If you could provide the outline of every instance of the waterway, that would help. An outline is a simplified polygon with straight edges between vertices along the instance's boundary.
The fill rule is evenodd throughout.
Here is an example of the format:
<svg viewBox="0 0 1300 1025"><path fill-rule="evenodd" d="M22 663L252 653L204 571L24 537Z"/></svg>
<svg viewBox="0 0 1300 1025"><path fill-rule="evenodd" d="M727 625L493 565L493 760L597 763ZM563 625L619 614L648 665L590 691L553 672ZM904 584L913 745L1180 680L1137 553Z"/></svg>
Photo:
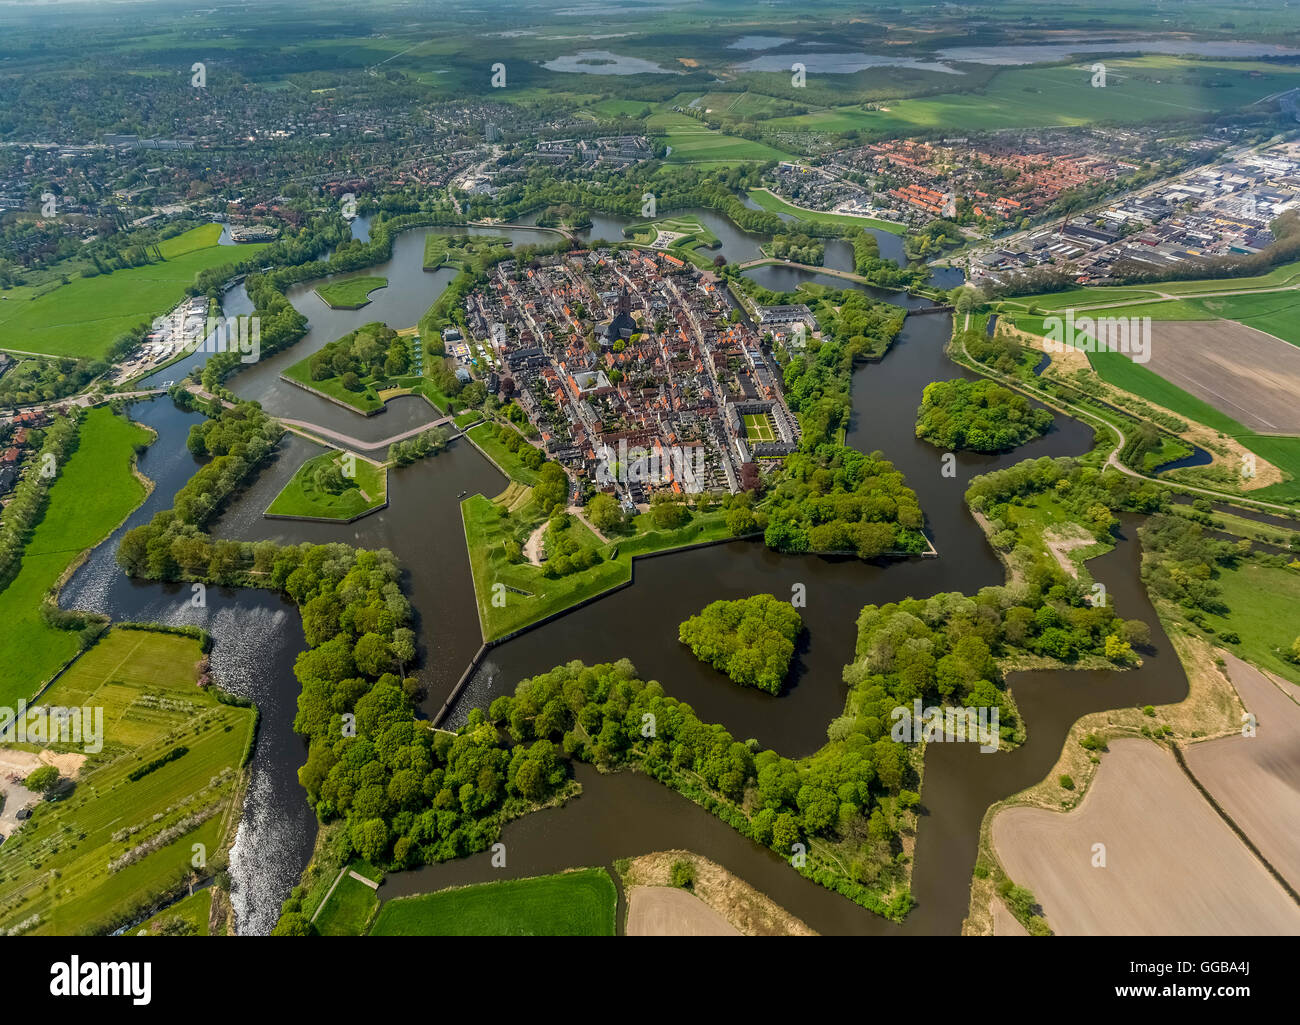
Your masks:
<svg viewBox="0 0 1300 1025"><path fill-rule="evenodd" d="M916 490L940 558L862 562L853 559L779 556L755 542L737 542L638 561L633 585L494 648L453 710L453 721L529 676L575 657L590 662L626 657L708 720L795 757L817 749L844 702L842 669L854 650L856 616L862 605L1002 583L1003 569L961 498L971 477L1031 456L1081 454L1091 445L1092 429L1059 415L1049 434L1005 456L957 455L955 476L944 477L940 451L914 437L913 425L922 387L934 380L971 375L945 358L948 314L912 316L885 358L854 373L850 445L886 452ZM190 587L129 581L113 563L120 531L89 558L64 591L64 605L100 609L119 619L198 623L215 637L214 666L223 685L256 701L263 716L231 871L240 933L267 932L309 856L315 825L295 776L305 752L291 725L298 692L291 662L305 646L297 611L274 593L209 589L198 604ZM919 904L901 932L956 932L964 915L980 819L990 803L1043 777L1073 720L1090 709L1176 700L1186 683L1140 587L1132 519L1124 520L1125 542L1091 566L1125 615L1151 622L1156 647L1141 669L1125 673L1032 673L1011 680L1030 738L1017 752L982 755L964 745L934 745L928 756L914 888ZM463 491L495 495L506 482L471 446L460 440L437 456L390 474L390 507L347 526L265 520L260 513L316 445L288 435L270 463L210 526L217 537L319 542L333 540L394 550L407 575L404 585L417 611L426 713L439 707L480 642L457 496ZM396 875L384 888L385 896L510 874L532 874L675 846L689 847L723 864L823 932L882 933L900 930L797 875L780 859L653 781L628 773L606 776L578 767L585 794L562 809L540 813L506 827L509 870L494 870L484 856ZM805 585L807 634L786 690L778 697L735 687L676 642L677 623L713 599L766 592L787 596L796 582ZM261 399L271 412L359 432L379 423L385 435L434 412L417 399L368 420L308 393L277 388L274 361L293 362L346 331L357 313L314 308L310 285L291 297L312 319L310 335L288 352L231 379L237 394ZM200 419L162 399L135 405L131 414L160 433L139 466L158 486L123 530L164 509L198 465L183 444L189 425ZM399 235L391 262L358 274L386 274L393 283L362 320L418 315L432 300L422 265L423 229ZM418 303L400 294L419 288Z"/></svg>

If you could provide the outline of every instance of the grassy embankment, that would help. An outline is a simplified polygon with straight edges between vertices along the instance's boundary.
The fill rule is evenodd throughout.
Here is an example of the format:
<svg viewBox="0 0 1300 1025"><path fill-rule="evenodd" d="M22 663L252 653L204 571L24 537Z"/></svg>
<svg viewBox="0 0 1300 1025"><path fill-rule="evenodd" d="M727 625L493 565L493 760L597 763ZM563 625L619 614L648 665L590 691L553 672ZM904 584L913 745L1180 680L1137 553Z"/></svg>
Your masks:
<svg viewBox="0 0 1300 1025"><path fill-rule="evenodd" d="M267 515L314 517L349 520L385 505L387 498L387 470L358 456L353 459L353 476L343 478L347 488L337 493L317 487L315 472L333 465L343 472L346 453L339 451L329 451L308 459L295 473L265 511Z"/></svg>
<svg viewBox="0 0 1300 1025"><path fill-rule="evenodd" d="M606 870L597 868L552 875L477 885L408 898L397 898L384 904L370 936L615 936L616 889Z"/></svg>
<svg viewBox="0 0 1300 1025"><path fill-rule="evenodd" d="M703 542L728 538L724 512L691 510L689 521L676 529L658 529L650 513L638 514L619 532L603 543L575 517L568 526L568 534L582 546L596 549L603 559L592 568L549 579L542 568L525 561L511 562L505 548L507 540L525 538L547 519L531 496L531 486L539 478L492 436L488 424L468 432L512 482L505 492L491 500L478 493L463 500L461 510L484 640L498 638L618 586L631 579L632 557ZM504 585L504 591L492 592L495 584Z"/></svg>
<svg viewBox="0 0 1300 1025"><path fill-rule="evenodd" d="M369 304L371 293L387 286L388 282L387 278L381 276L352 278L320 285L315 290L315 294L328 306L333 309L346 310L360 309Z"/></svg>
<svg viewBox="0 0 1300 1025"><path fill-rule="evenodd" d="M78 653L77 634L46 625L40 611L45 597L83 553L105 539L147 495L145 484L132 473L135 446L147 444L153 435L103 406L87 413L76 448L50 486L45 513L27 539L18 574L0 595L0 705L13 706L18 699L30 697L62 666Z"/></svg>
<svg viewBox="0 0 1300 1025"><path fill-rule="evenodd" d="M198 641L188 636L116 628L80 657L43 697L43 705L103 708L103 750L88 757L72 790L60 800L40 803L29 822L0 849L0 931L39 917L25 932L69 935L117 927L180 886L185 879L219 869L243 765L252 742L257 714L253 708L220 703L215 692L195 687L202 652ZM130 774L180 748L185 752L132 781ZM202 844L207 869L194 869L195 844ZM50 745L58 751L79 752L80 745Z"/></svg>
<svg viewBox="0 0 1300 1025"><path fill-rule="evenodd" d="M171 310L185 295L199 273L214 267L233 266L265 248L265 244L218 246L221 225L203 225L158 244L164 261L89 278L77 277L53 289L15 288L3 292L6 301L0 303L0 335L4 340L1 348L60 356L104 358L114 340L125 332Z"/></svg>
<svg viewBox="0 0 1300 1025"><path fill-rule="evenodd" d="M748 195L751 200L763 209L772 212L791 215L800 220L812 223L842 225L867 229L877 229L900 235L906 231L906 225L868 217L817 211L794 206L765 188L750 189Z"/></svg>

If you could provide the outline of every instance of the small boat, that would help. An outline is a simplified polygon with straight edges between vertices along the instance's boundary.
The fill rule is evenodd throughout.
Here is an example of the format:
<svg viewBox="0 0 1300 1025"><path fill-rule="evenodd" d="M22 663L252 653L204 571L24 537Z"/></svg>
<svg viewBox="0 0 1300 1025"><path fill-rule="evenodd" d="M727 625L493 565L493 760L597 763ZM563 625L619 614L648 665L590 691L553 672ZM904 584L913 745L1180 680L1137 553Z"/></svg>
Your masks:
<svg viewBox="0 0 1300 1025"><path fill-rule="evenodd" d="M457 498L462 498L466 497L467 493L467 490L463 490L458 494Z"/></svg>

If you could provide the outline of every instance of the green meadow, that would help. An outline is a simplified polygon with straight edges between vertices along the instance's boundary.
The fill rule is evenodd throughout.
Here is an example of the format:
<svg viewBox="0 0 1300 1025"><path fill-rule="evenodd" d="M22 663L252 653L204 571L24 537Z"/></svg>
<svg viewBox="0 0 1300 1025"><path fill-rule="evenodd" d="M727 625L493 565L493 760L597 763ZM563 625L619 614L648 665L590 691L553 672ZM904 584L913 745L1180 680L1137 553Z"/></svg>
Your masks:
<svg viewBox="0 0 1300 1025"><path fill-rule="evenodd" d="M202 653L198 640L182 635L115 628L84 653L48 691L41 703L103 708L103 750L88 755L72 788L59 799L40 802L29 821L0 848L0 931L28 922L22 932L74 935L106 931L130 921L196 873L195 858L202 860L198 876L214 872L233 809L240 769L251 746L257 715L253 708L221 703L214 692L196 687ZM179 750L184 753L150 769L152 763ZM63 752L81 752L79 745L52 745Z"/></svg>
<svg viewBox="0 0 1300 1025"><path fill-rule="evenodd" d="M1161 119L1206 116L1249 105L1269 95L1300 85L1300 68L1247 61L1205 61L1157 56L1106 59L1106 87L1092 88L1092 61L1069 66L1006 68L981 90L882 102L877 110L864 110L859 106L833 108L796 117L775 118L765 123L766 127L829 132L859 131L873 135L904 135L923 130L974 130L1079 125L1101 122L1134 123Z"/></svg>
<svg viewBox="0 0 1300 1025"><path fill-rule="evenodd" d="M17 699L29 697L78 651L77 634L45 625L40 604L82 552L98 544L114 530L145 497L146 488L132 471L135 446L149 443L152 434L102 406L88 412L81 428L77 446L49 488L46 511L26 542L18 575L0 594L0 701L0 705L13 706Z"/></svg>
<svg viewBox="0 0 1300 1025"><path fill-rule="evenodd" d="M352 278L320 285L315 290L316 295L332 309L359 309L369 304L371 293L387 286L387 278L380 276Z"/></svg>
<svg viewBox="0 0 1300 1025"><path fill-rule="evenodd" d="M313 517L348 520L385 505L387 496L387 470L358 456L354 456L352 477L343 474L345 452L329 451L316 456L303 463L265 511L267 515ZM338 492L322 489L315 480L316 472L332 465L339 469L346 487Z"/></svg>
<svg viewBox="0 0 1300 1025"><path fill-rule="evenodd" d="M482 884L425 895L390 900L383 905L370 936L615 936L616 889L607 871L597 868L539 877Z"/></svg>
<svg viewBox="0 0 1300 1025"><path fill-rule="evenodd" d="M233 266L266 247L262 244L218 246L221 225L204 225L160 243L164 261L90 278L79 277L38 295L31 289L13 289L0 294L0 335L5 339L2 348L53 355L103 358L118 336L165 313L183 299L199 273L214 267Z"/></svg>
<svg viewBox="0 0 1300 1025"><path fill-rule="evenodd" d="M878 229L901 235L906 231L906 225L865 217L808 210L792 205L765 188L751 189L748 194L750 199L764 210L791 215L801 220L813 223L833 223L857 227Z"/></svg>

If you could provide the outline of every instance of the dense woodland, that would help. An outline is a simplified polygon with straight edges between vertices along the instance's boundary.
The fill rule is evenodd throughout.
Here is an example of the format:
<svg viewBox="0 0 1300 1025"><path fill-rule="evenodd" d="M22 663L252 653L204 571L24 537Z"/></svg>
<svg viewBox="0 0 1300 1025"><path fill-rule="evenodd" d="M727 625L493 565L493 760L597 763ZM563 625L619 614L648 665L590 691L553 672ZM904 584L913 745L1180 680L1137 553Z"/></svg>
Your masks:
<svg viewBox="0 0 1300 1025"><path fill-rule="evenodd" d="M1025 397L988 379L971 380L960 378L951 381L931 383L925 387L916 425L916 436L947 450L964 450L988 453L1006 451L1046 433L1053 425L1053 415L1049 410L1031 405Z"/></svg>
<svg viewBox="0 0 1300 1025"><path fill-rule="evenodd" d="M801 616L791 603L769 594L758 594L744 599L715 601L679 626L679 640L688 646L695 656L722 672L738 685L759 688L775 695L780 692L795 654L795 644L803 629Z"/></svg>

